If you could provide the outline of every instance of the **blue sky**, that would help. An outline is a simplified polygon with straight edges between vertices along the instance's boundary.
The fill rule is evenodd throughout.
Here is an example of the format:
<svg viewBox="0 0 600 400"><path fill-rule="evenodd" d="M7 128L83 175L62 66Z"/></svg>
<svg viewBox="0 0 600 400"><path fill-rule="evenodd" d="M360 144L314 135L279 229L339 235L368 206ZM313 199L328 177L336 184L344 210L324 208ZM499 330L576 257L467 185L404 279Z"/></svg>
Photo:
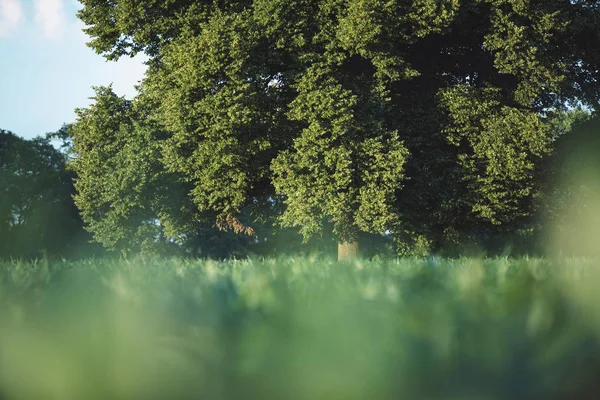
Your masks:
<svg viewBox="0 0 600 400"><path fill-rule="evenodd" d="M84 44L90 39L81 31L84 26L74 15L81 5L75 0L0 0L0 129L5 129L27 138L58 130L63 123L75 121L74 108L88 106L93 93L92 86L113 84L113 88L117 94L131 98L135 93L134 85L144 77L144 57L124 58L116 62L108 62Z"/></svg>

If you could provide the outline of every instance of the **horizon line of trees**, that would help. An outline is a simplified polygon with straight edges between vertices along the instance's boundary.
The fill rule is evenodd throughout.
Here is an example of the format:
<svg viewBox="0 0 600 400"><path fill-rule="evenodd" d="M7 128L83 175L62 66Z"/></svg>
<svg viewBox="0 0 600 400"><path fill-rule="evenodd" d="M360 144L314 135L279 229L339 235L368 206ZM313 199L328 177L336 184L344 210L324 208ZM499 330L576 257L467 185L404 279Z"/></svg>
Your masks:
<svg viewBox="0 0 600 400"><path fill-rule="evenodd" d="M86 229L74 201L76 175L69 163L74 161L71 125L65 124L59 131L28 140L21 138L9 131L0 130L0 217L0 258L83 257L106 254L98 245L92 245L92 236ZM539 184L543 189L536 210L523 229L513 232L490 229L462 233L466 239L462 244L457 241L435 249L429 247L415 248L402 254L424 255L434 252L450 256L462 254L548 254L544 245L555 229L561 230L561 240L568 242L569 238L580 242L579 246L570 243L569 248L589 255L596 243L588 243L578 235L573 223L568 218L579 218L578 224L584 226L589 215L580 211L596 202L593 182L600 176L600 163L596 155L600 147L600 124L592 118L590 111L579 107L556 114L549 123L554 136L552 153L544 160ZM164 235L159 224L155 236L148 236L138 250L171 255L201 256L219 258L314 252L334 254L336 242L331 233L332 225L323 238L304 244L297 229L283 228L276 224L277 204L273 203L271 220L253 221L251 215L242 215L241 219L254 227L253 235L245 235L222 229L208 222L194 232L175 240ZM365 256L392 256L399 253L390 231L383 235L362 234L360 238ZM583 184L576 177L586 172L591 174Z"/></svg>
<svg viewBox="0 0 600 400"><path fill-rule="evenodd" d="M0 129L0 259L13 258L74 257L92 254L96 249L88 244L92 237L83 229L83 222L73 201L74 187L74 171L67 169L67 157L52 145L53 134L26 140L9 131Z"/></svg>
<svg viewBox="0 0 600 400"><path fill-rule="evenodd" d="M582 151L564 138L580 136L564 134L575 120L593 118L583 131L593 131L600 103L600 0L391 0L383 2L368 0L220 0L215 2L132 0L81 0L83 8L77 13L91 39L89 46L109 61L143 52L148 56L148 71L132 101L118 96L110 87L97 88L92 106L77 110L77 120L66 128L71 169L76 173L74 200L87 229L105 247L127 253L149 250L160 246L197 253L207 237L240 242L245 249L271 246L281 236L289 246L298 232L306 243L337 241L340 258L351 257L369 237L398 254L458 253L471 246L494 252L512 245L520 251L538 252L549 221L559 221L558 211L580 191L555 186L561 175L561 148Z"/></svg>

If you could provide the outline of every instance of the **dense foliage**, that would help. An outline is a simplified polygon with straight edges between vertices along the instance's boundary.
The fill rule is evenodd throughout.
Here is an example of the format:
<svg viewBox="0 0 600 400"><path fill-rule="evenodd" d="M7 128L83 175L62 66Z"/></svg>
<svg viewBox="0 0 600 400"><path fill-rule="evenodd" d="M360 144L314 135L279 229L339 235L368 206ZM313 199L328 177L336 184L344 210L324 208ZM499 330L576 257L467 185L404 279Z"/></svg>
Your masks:
<svg viewBox="0 0 600 400"><path fill-rule="evenodd" d="M148 71L137 98L125 108L140 111L112 113L119 102L107 88L100 91L95 105L81 113L74 132L77 157L98 160L76 164L80 178L78 203L96 240L119 249L155 236L157 229L174 239L193 234L199 224L216 222L217 226L252 235L257 222L276 217L283 226L297 227L306 239L330 232L339 242L355 242L363 232L393 235L401 253L441 248L519 232L531 235L532 217L539 211L539 178L555 137L554 115L570 103L597 109L600 56L600 7L597 1L538 0L423 0L407 1L329 0L178 1L82 0L83 8L78 14L91 38L90 46L110 60L144 51L150 57ZM124 179L110 176L104 172L118 165ZM112 147L101 140L119 137ZM101 160L95 149L104 148Z"/></svg>
<svg viewBox="0 0 600 400"><path fill-rule="evenodd" d="M574 260L556 263L536 259L454 260L431 259L338 263L328 259L289 259L229 262L166 260L92 260L73 263L0 263L0 396L3 400L58 398L65 400L94 399L333 399L597 399L600 368L600 330L597 264Z"/></svg>
<svg viewBox="0 0 600 400"><path fill-rule="evenodd" d="M8 131L0 130L0 258L17 257L67 256L74 255L89 238L84 230L82 221L72 199L74 193L72 172L67 170L65 155L54 148L49 137L25 140Z"/></svg>

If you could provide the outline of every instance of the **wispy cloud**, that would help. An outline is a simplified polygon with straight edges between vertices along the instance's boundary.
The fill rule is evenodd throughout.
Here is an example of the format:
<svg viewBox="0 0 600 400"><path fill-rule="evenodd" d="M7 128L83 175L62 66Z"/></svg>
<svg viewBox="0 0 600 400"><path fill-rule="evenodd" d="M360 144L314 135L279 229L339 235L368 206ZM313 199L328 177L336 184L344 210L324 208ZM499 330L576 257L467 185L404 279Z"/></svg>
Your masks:
<svg viewBox="0 0 600 400"><path fill-rule="evenodd" d="M35 20L40 26L45 37L48 38L59 38L64 31L66 21L66 15L63 0L34 0Z"/></svg>
<svg viewBox="0 0 600 400"><path fill-rule="evenodd" d="M7 36L24 20L24 16L22 8L19 0L0 0L0 37Z"/></svg>

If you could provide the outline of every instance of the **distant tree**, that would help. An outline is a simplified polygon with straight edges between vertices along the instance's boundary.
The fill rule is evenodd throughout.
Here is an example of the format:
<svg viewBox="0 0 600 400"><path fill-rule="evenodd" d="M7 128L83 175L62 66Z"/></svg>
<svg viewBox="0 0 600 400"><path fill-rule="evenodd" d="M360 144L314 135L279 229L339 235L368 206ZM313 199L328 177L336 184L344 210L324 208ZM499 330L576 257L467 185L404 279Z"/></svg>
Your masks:
<svg viewBox="0 0 600 400"><path fill-rule="evenodd" d="M272 213L275 201L281 224L299 228L306 239L320 235L327 225L340 245L340 257L354 255L360 233L393 234L401 252L426 251L486 234L500 235L525 227L536 210L540 189L535 176L551 149L552 131L545 114L572 101L597 109L600 56L600 8L597 1L539 0L417 0L413 1L335 0L172 1L84 0L79 14L92 38L90 45L110 60L144 51L150 58L148 74L140 89L139 102L146 105L148 115L134 116L130 126L152 116L152 132L161 132L159 140L151 139L156 168L182 182L177 196L187 205L177 211L186 222L214 217L222 227L249 232L252 219L243 222L238 217L251 208L250 216ZM119 232L119 220L113 213L145 215L141 200L117 191L119 176L99 202L94 195L93 183L79 185L81 198L88 197L86 212L109 232ZM85 140L85 133L75 137L79 157L87 158ZM90 119L89 129L101 137L105 121ZM99 161L80 165L80 171L116 167L99 165ZM124 148L118 144L105 155L108 160ZM175 236L183 230L174 227L168 235Z"/></svg>
<svg viewBox="0 0 600 400"><path fill-rule="evenodd" d="M543 213L543 232L551 237L551 251L561 251L566 254L589 255L599 255L597 242L600 224L600 204L597 199L600 194L600 127L600 120L597 116L591 117L589 113L582 113L572 110L569 115L562 118L572 122L572 127L557 138L554 144L554 152L548 160Z"/></svg>
<svg viewBox="0 0 600 400"><path fill-rule="evenodd" d="M83 225L72 199L74 192L71 172L67 170L65 156L52 146L49 138L38 137L31 140L25 140L5 130L0 130L0 257L20 257L71 256L77 247L89 240L83 229Z"/></svg>

